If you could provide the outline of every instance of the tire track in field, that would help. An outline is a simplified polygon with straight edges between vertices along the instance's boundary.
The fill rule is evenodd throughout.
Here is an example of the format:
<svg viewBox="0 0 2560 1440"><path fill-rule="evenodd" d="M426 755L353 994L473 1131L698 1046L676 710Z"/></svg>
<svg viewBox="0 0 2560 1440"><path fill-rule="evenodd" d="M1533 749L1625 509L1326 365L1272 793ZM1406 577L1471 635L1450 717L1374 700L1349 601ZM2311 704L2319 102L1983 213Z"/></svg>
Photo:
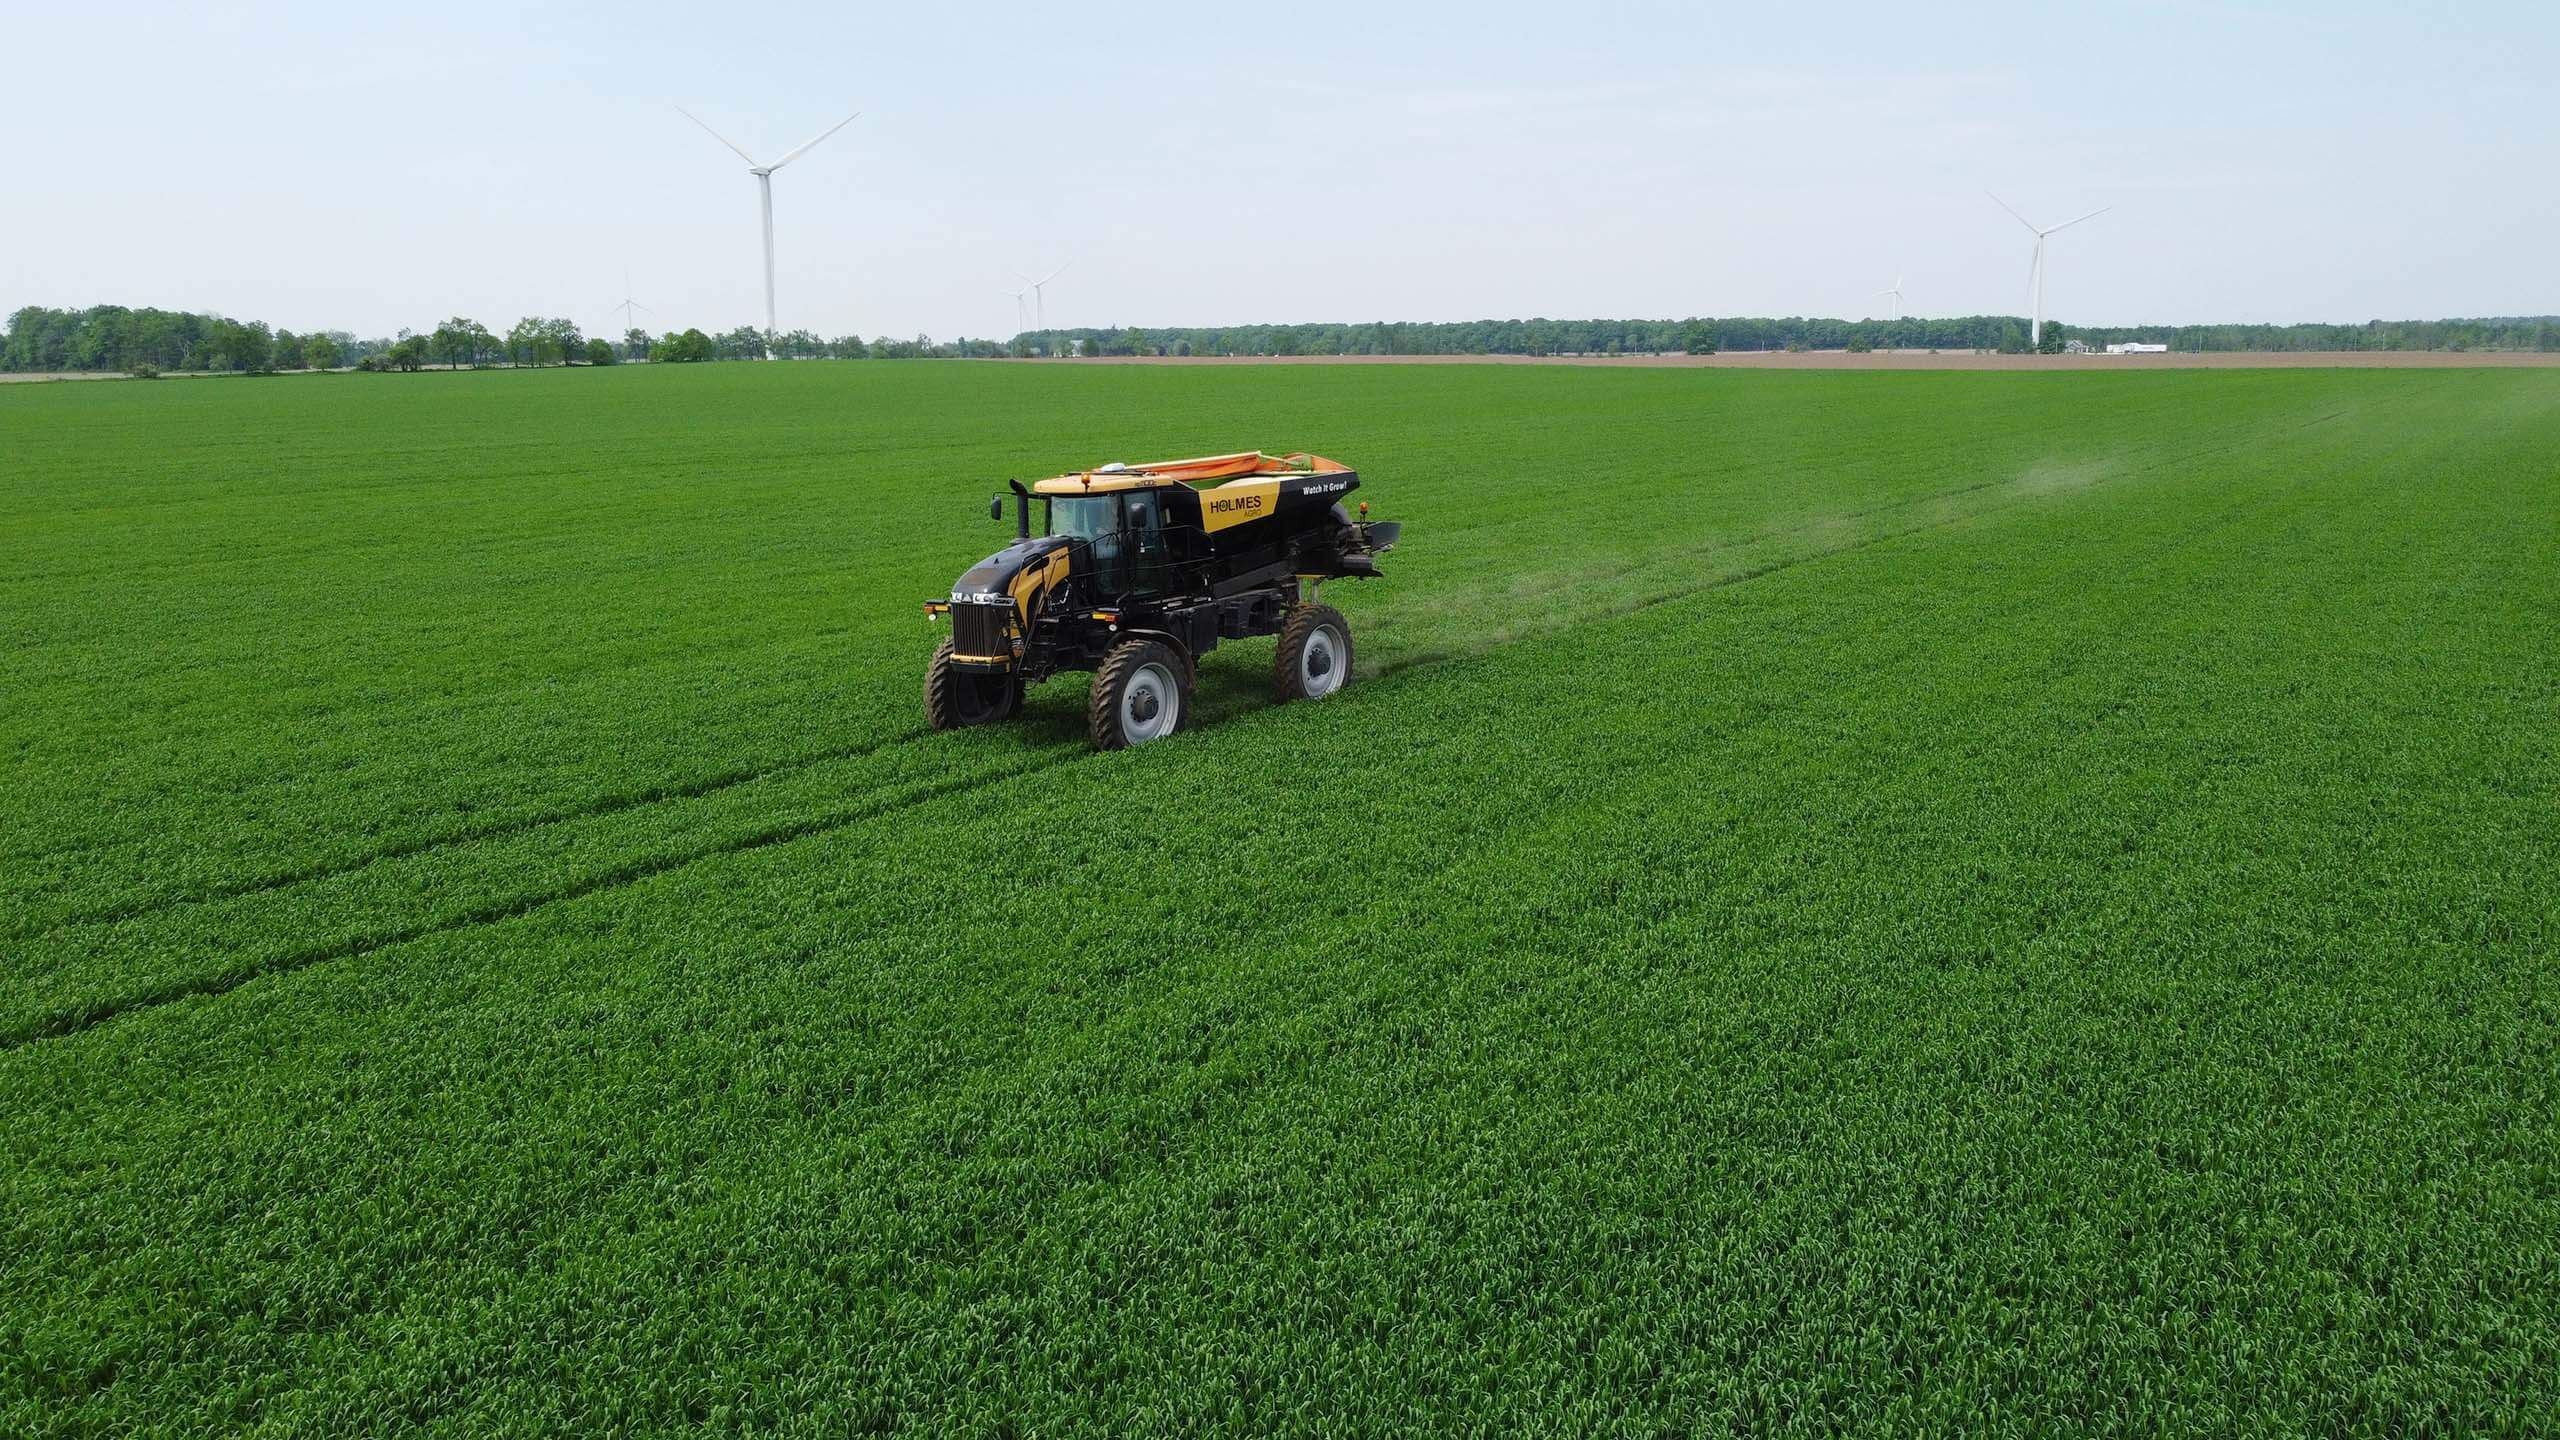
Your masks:
<svg viewBox="0 0 2560 1440"><path fill-rule="evenodd" d="M261 978L288 974L335 960L347 959L441 935L516 919L553 906L637 883L711 859L747 853L837 831L941 799L1051 769L1091 753L1060 746L1064 755L992 775L977 774L908 786L903 793L773 825L737 839L621 865L556 889L476 908L436 921L399 927L349 942L315 946L252 966L183 979L54 1014L0 1035L0 1054L41 1041L78 1034L127 1016L188 999L223 995Z"/></svg>
<svg viewBox="0 0 2560 1440"><path fill-rule="evenodd" d="M304 865L252 879L209 885L183 895L65 914L39 931L39 938L77 927L120 923L182 908L269 893L354 874L374 866L676 801L704 798L732 789L846 760L856 760L930 738L931 731L918 728L877 740L837 747L756 768L740 766L682 783L651 786L601 797L583 805L554 807L528 815L464 827L456 831L399 843L359 856Z"/></svg>
<svg viewBox="0 0 2560 1440"><path fill-rule="evenodd" d="M436 920L395 927L350 941L316 945L236 969L191 976L59 1011L0 1034L0 1053L77 1035L118 1020L191 999L220 997L253 982L452 933L501 923L718 858L761 850L836 832L918 806L1102 758L1079 742L1061 741L1016 767L909 785L892 797L873 797L761 828L739 837L611 867L551 890L472 908ZM1607 621L1798 567L1999 513L2044 495L2030 489L2003 503L1930 519L1791 555L1575 616L1576 621ZM1496 652L1529 637L1520 636L1473 650L1425 652L1391 662L1372 673L1379 680ZM1857 513L1872 514L2022 484L2024 476L1970 484ZM928 731L845 748L847 758L932 739ZM1837 527L1837 516L1771 532L1767 538L1778 539ZM750 782L751 776L683 788L705 795ZM680 798L668 792L609 808L607 814ZM778 765L760 774L785 774L823 763L824 758ZM495 834L525 833L559 820L500 827ZM390 857L376 856L337 869L348 874ZM287 889L306 880L289 880L249 890ZM418 847L413 853L475 841L456 840Z"/></svg>

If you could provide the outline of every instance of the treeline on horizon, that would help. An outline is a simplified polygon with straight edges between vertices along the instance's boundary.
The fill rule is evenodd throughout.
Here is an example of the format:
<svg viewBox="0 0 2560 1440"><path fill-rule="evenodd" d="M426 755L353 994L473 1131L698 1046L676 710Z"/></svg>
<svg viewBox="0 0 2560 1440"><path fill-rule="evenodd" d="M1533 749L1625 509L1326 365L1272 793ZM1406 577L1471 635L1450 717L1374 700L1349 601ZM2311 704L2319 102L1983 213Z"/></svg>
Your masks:
<svg viewBox="0 0 2560 1440"><path fill-rule="evenodd" d="M1818 350L2028 351L2030 326L2023 317L1985 315L1874 320L1738 317L1667 320L1494 320L1436 323L1303 324L1196 327L1049 330L1019 336L1013 344L1039 354L1283 355L1593 355ZM2166 344L2176 351L2560 350L2560 316L2290 325L2078 326L2046 321L2041 348L2057 352L2074 340L2093 348L2128 342Z"/></svg>
<svg viewBox="0 0 2560 1440"><path fill-rule="evenodd" d="M584 335L573 320L528 316L501 333L465 317L453 317L426 331L401 330L394 336L363 338L344 330L297 332L211 314L105 305L75 311L29 305L12 313L0 338L0 371L30 373L118 372L138 374L185 372L267 373L290 370L351 368L412 371L434 366L605 364L642 359L681 362L762 359L768 343L759 328L742 326L714 335L694 328L657 335L635 328L617 338ZM780 358L991 358L1018 352L1004 342L986 339L938 342L928 337L824 340L803 329L772 336L770 350Z"/></svg>
<svg viewBox="0 0 2560 1440"><path fill-rule="evenodd" d="M1666 320L1555 320L1058 329L1026 332L1006 341L844 336L829 340L802 329L771 336L770 351L779 358L891 359L1071 356L1582 355L1885 349L2021 353L2029 348L2027 320L2012 315L1865 320L1737 317ZM75 311L31 306L14 311L0 340L0 372L240 372L348 368L415 370L430 366L606 364L627 360L686 362L757 359L767 353L768 337L751 325L722 332L625 330L619 338L588 337L566 318L526 317L502 334L458 316L427 331L368 338L337 330L302 334L211 314L104 305ZM2177 351L2560 350L2560 316L2323 324L2082 327L2047 321L2042 349L2134 342L2164 344Z"/></svg>

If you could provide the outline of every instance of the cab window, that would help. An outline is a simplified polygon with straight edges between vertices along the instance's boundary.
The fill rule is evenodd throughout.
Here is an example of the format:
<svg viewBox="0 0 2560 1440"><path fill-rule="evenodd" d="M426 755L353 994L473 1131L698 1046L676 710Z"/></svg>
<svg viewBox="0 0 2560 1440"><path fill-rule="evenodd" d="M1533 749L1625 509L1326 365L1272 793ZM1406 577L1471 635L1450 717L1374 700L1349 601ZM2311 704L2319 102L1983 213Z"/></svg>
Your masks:
<svg viewBox="0 0 2560 1440"><path fill-rule="evenodd" d="M1115 533L1119 528L1118 497L1113 495L1051 497L1049 534L1090 540Z"/></svg>

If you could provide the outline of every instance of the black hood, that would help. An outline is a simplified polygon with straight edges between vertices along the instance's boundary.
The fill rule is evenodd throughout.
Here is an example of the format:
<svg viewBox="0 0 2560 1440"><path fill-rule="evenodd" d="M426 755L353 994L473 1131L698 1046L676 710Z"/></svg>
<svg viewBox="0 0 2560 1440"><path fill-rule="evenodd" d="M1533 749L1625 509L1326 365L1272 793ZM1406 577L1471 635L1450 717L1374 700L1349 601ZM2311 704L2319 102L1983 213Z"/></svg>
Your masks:
<svg viewBox="0 0 2560 1440"><path fill-rule="evenodd" d="M1007 595L1024 569L1068 546L1069 538L1061 536L1037 536L1015 542L971 567L953 585L953 600L965 602L976 595Z"/></svg>

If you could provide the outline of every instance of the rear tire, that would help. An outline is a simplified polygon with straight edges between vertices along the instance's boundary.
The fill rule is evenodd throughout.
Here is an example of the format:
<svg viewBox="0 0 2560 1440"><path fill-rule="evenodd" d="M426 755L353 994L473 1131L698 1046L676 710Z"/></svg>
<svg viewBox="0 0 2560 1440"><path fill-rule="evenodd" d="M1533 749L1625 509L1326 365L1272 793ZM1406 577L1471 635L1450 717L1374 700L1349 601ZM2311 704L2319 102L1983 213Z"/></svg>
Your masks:
<svg viewBox="0 0 2560 1440"><path fill-rule="evenodd" d="M1092 745L1101 750L1116 750L1162 738L1177 732L1189 719L1192 697L1187 667L1171 648L1157 641L1134 637L1122 640L1110 650L1096 673L1088 706Z"/></svg>
<svg viewBox="0 0 2560 1440"><path fill-rule="evenodd" d="M1323 604L1306 604L1291 609L1280 632L1274 664L1274 694L1277 702L1322 698L1339 690L1351 677L1353 650L1349 626L1339 611Z"/></svg>
<svg viewBox="0 0 2560 1440"><path fill-rule="evenodd" d="M928 667L924 688L925 713L932 730L946 730L993 723L1010 718L1020 706L1023 688L1017 677L1005 674L988 674L960 669L953 661L953 640L947 637L941 641Z"/></svg>

